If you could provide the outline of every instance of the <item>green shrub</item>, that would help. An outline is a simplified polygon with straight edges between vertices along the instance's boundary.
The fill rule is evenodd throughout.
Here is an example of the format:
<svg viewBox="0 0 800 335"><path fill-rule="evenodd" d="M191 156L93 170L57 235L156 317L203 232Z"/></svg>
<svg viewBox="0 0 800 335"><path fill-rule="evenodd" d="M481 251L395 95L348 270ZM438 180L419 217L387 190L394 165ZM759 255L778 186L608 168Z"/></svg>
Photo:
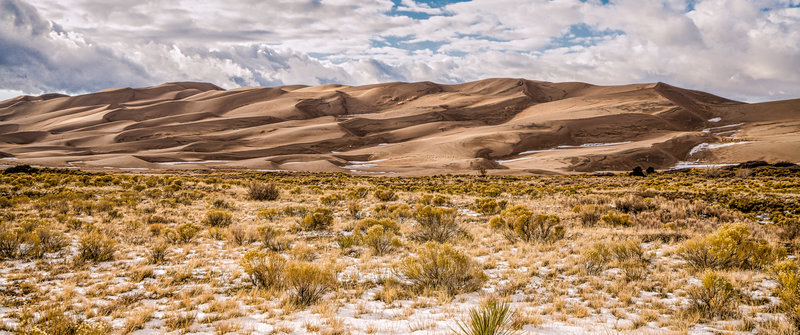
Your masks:
<svg viewBox="0 0 800 335"><path fill-rule="evenodd" d="M450 244L441 244L434 242L427 242L417 253L417 255L403 258L399 267L400 272L420 291L427 289L442 291L450 295L474 291L480 288L486 280L486 276L472 260L465 254L457 250Z"/></svg>
<svg viewBox="0 0 800 335"><path fill-rule="evenodd" d="M274 253L268 253L258 250L250 250L241 258L240 263L245 271L249 276L253 285L262 288L266 288L281 287L284 279L286 264L286 260L278 254Z"/></svg>
<svg viewBox="0 0 800 335"><path fill-rule="evenodd" d="M788 318L794 322L795 326L800 327L800 270L796 261L792 260L785 260L775 264L774 270L775 278L778 284L777 295L780 299L781 309Z"/></svg>
<svg viewBox="0 0 800 335"><path fill-rule="evenodd" d="M261 218L269 220L273 220L283 215L283 211L278 209L279 208L267 208L259 211L257 214L258 217Z"/></svg>
<svg viewBox="0 0 800 335"><path fill-rule="evenodd" d="M362 209L362 206L356 201L349 201L347 205L347 212L349 216L355 219L359 219L363 217L361 213Z"/></svg>
<svg viewBox="0 0 800 335"><path fill-rule="evenodd" d="M414 237L420 240L427 241L434 241L443 243L452 239L465 232L463 228L456 222L456 213L455 209L429 206L425 206L417 209L414 216L418 224Z"/></svg>
<svg viewBox="0 0 800 335"><path fill-rule="evenodd" d="M341 197L337 194L330 194L320 198L320 202L322 205L329 206L333 206L337 204L341 199Z"/></svg>
<svg viewBox="0 0 800 335"><path fill-rule="evenodd" d="M474 211L481 214L488 215L499 214L507 205L507 201L503 200L499 202L492 198L482 198L478 199L475 199L474 203L469 207Z"/></svg>
<svg viewBox="0 0 800 335"><path fill-rule="evenodd" d="M699 312L704 318L725 317L729 317L735 314L740 298L739 292L735 288L729 279L712 271L707 271L703 274L701 285L691 288L688 292L689 296L692 301L692 308Z"/></svg>
<svg viewBox="0 0 800 335"><path fill-rule="evenodd" d="M351 188L346 190L346 196L348 199L357 200L365 198L369 193L369 188L361 186L362 187Z"/></svg>
<svg viewBox="0 0 800 335"><path fill-rule="evenodd" d="M321 266L306 262L291 262L286 268L285 278L289 291L291 301L296 305L304 307L312 304L319 300L325 293L335 288L337 283L336 276L334 272Z"/></svg>
<svg viewBox="0 0 800 335"><path fill-rule="evenodd" d="M772 214L770 218L777 227L779 227L779 235L782 239L790 241L800 237L800 215L787 214L778 212Z"/></svg>
<svg viewBox="0 0 800 335"><path fill-rule="evenodd" d="M345 250L350 248L358 244L358 239L353 235L342 235L337 237L335 241L339 248Z"/></svg>
<svg viewBox="0 0 800 335"><path fill-rule="evenodd" d="M414 213L408 205L403 203L404 204L393 204L389 205L383 204L378 204L372 208L373 216L377 218L393 218L391 219L409 218L414 216Z"/></svg>
<svg viewBox="0 0 800 335"><path fill-rule="evenodd" d="M24 231L19 228L13 228L8 224L0 223L0 257L5 258L10 258L12 259L17 257L24 239Z"/></svg>
<svg viewBox="0 0 800 335"><path fill-rule="evenodd" d="M519 238L526 242L539 241L551 242L563 238L565 234L564 226L560 224L560 219L558 216L549 214L539 214L534 216L534 213L523 206L514 206L503 211L500 217L496 217L490 220L490 225L496 229L504 229L507 231L506 238L513 239Z"/></svg>
<svg viewBox="0 0 800 335"><path fill-rule="evenodd" d="M79 241L79 259L83 261L103 262L112 260L116 245L114 241L105 235L98 232L91 232L82 236Z"/></svg>
<svg viewBox="0 0 800 335"><path fill-rule="evenodd" d="M786 252L781 248L773 248L764 240L751 239L748 227L741 223L730 223L721 227L715 232L703 237L690 240L686 242L679 251L681 257L696 269L723 269L727 268L760 269L771 264Z"/></svg>
<svg viewBox="0 0 800 335"><path fill-rule="evenodd" d="M212 209L207 212L203 222L208 225L215 227L221 227L230 225L232 222L232 215L225 211Z"/></svg>
<svg viewBox="0 0 800 335"><path fill-rule="evenodd" d="M250 199L260 201L273 201L278 199L280 195L280 191L278 187L273 183L264 183L254 182L248 185L248 194Z"/></svg>
<svg viewBox="0 0 800 335"><path fill-rule="evenodd" d="M381 225L372 225L362 237L363 244L369 247L378 255L382 255L401 245L400 241L392 230L386 229Z"/></svg>
<svg viewBox="0 0 800 335"><path fill-rule="evenodd" d="M176 227L177 238L180 242L187 243L191 241L202 229L202 227L194 224L190 222L186 222L181 224Z"/></svg>
<svg viewBox="0 0 800 335"><path fill-rule="evenodd" d="M457 322L457 329L456 333L462 335L509 335L518 333L512 328L514 313L509 304L490 300L486 305L481 307L472 309L467 320Z"/></svg>
<svg viewBox="0 0 800 335"><path fill-rule="evenodd" d="M333 223L333 219L332 211L327 208L315 208L312 212L306 215L301 222L301 228L306 231L321 230L327 229Z"/></svg>
<svg viewBox="0 0 800 335"><path fill-rule="evenodd" d="M381 187L381 188L376 189L374 192L374 196L379 200L384 202L393 201L397 199L397 196L394 191L391 190L386 188Z"/></svg>
<svg viewBox="0 0 800 335"><path fill-rule="evenodd" d="M610 210L607 214L602 216L601 220L608 225L616 227L618 226L622 226L626 227L633 226L634 222L630 220L630 216L627 214L620 214Z"/></svg>
<svg viewBox="0 0 800 335"><path fill-rule="evenodd" d="M381 226L386 230L395 233L399 233L399 225L395 221L388 219L378 219L368 218L359 221L355 226L353 230L354 234L361 235L365 234L369 228L377 225Z"/></svg>

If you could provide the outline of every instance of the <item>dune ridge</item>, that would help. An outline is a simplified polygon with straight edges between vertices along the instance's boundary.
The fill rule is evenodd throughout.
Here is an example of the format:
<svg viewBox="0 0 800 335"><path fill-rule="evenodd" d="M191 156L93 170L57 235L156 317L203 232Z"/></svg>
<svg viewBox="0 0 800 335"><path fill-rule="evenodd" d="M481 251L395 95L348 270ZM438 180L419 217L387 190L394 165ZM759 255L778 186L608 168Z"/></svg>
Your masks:
<svg viewBox="0 0 800 335"><path fill-rule="evenodd" d="M415 175L464 172L486 169L491 173L513 174L624 171L636 166L666 169L688 162L714 165L756 160L800 162L800 127L800 99L749 104L662 83L603 86L574 82L555 83L520 79L497 78L447 86L430 82L376 84L361 86L330 85L314 86L250 87L226 90L209 83L178 82L143 88L112 89L78 96L55 94L23 96L0 102L0 156L6 162L94 169L184 169L232 168ZM741 142L736 145L710 145Z"/></svg>

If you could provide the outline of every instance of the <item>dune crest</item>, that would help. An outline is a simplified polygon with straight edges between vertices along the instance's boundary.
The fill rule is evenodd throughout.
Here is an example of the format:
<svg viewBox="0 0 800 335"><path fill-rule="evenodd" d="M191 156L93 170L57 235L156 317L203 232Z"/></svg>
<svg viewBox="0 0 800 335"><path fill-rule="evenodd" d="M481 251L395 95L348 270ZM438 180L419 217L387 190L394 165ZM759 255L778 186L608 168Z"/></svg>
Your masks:
<svg viewBox="0 0 800 335"><path fill-rule="evenodd" d="M573 82L555 83L518 79L496 78L455 85L443 85L430 82L377 84L361 86L329 85L318 86L250 87L228 90L206 83L179 82L143 88L111 89L79 96L48 94L36 97L24 96L0 102L0 150L7 161L48 166L121 169L169 169L232 168L416 175L483 170L505 174L625 171L637 166L665 169L687 162L718 164L760 160L800 162L800 128L800 100L747 104L662 83L604 86ZM735 145L713 145L740 142Z"/></svg>

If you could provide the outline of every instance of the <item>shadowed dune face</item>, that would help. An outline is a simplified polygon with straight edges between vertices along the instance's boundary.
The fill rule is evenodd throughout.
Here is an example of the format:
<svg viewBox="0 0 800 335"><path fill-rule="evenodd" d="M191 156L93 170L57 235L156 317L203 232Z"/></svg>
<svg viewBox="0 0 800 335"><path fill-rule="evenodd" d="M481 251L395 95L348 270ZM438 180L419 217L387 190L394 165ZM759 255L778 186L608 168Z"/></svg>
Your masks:
<svg viewBox="0 0 800 335"><path fill-rule="evenodd" d="M344 85L265 87L253 87L227 90L205 83L171 83L140 89L112 89L76 97L52 94L36 97L24 96L0 102L0 153L4 160L51 166L75 166L89 168L182 169L217 167L283 170L339 171L370 174L427 174L486 169L496 173L626 171L637 166L667 169L681 162L732 163L756 159L800 161L800 153L790 148L800 145L800 100L753 104L744 104L701 92L678 88L663 83L616 86L597 86L584 83L554 83L514 79L489 79L456 85L441 85L429 82L379 84L354 87Z"/></svg>

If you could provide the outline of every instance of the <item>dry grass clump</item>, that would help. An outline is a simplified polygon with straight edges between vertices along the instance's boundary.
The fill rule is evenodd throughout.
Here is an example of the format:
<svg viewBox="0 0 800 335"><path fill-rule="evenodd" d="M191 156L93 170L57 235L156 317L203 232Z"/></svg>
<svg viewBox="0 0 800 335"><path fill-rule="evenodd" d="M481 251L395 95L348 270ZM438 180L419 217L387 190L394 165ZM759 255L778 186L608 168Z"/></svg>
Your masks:
<svg viewBox="0 0 800 335"><path fill-rule="evenodd" d="M15 333L22 334L72 335L74 334L83 335L102 335L111 333L111 328L108 324L101 322L87 322L70 314L62 305L50 305L38 310L29 309L22 313L18 324Z"/></svg>
<svg viewBox="0 0 800 335"><path fill-rule="evenodd" d="M19 227L13 227L8 223L0 223L0 258L7 258L11 259L27 257L34 258L41 258L47 253L54 253L60 251L70 243L66 235L57 230L50 221L38 220L26 220L21 222Z"/></svg>
<svg viewBox="0 0 800 335"><path fill-rule="evenodd" d="M275 183L265 183L253 182L248 185L248 195L250 199L260 201L272 201L277 200L280 196L280 190Z"/></svg>
<svg viewBox="0 0 800 335"><path fill-rule="evenodd" d="M114 240L99 232L95 231L95 232L88 233L82 236L79 241L79 254L78 259L82 261L103 262L112 260L116 247Z"/></svg>
<svg viewBox="0 0 800 335"><path fill-rule="evenodd" d="M497 216L490 220L490 225L496 229L503 229L507 238L513 241L518 238L526 242L538 241L551 242L563 238L565 234L565 229L558 216L551 214L540 214L536 215L524 206L518 205L502 211L501 216Z"/></svg>
<svg viewBox="0 0 800 335"><path fill-rule="evenodd" d="M417 255L403 258L399 267L400 272L420 291L427 289L442 291L450 295L473 291L479 289L486 280L486 276L469 257L449 244L442 244L434 242L428 242L417 251Z"/></svg>
<svg viewBox="0 0 800 335"><path fill-rule="evenodd" d="M221 210L212 209L207 212L203 221L206 224L213 227L224 227L229 225L233 222L231 213Z"/></svg>
<svg viewBox="0 0 800 335"><path fill-rule="evenodd" d="M588 273L595 274L607 268L618 268L622 270L625 275L625 280L632 281L644 279L647 275L647 268L651 261L650 257L646 253L641 246L640 241L633 239L628 239L621 241L608 243L604 242L595 243L592 247L583 252L583 262L584 268Z"/></svg>
<svg viewBox="0 0 800 335"><path fill-rule="evenodd" d="M464 229L456 222L456 213L455 209L430 206L425 206L415 210L414 217L418 224L413 238L424 241L435 241L441 243L448 241L464 233Z"/></svg>
<svg viewBox="0 0 800 335"><path fill-rule="evenodd" d="M593 226L597 224L600 220L603 215L607 212L606 206L596 205L578 205L573 208L573 211L577 213L581 221L584 226Z"/></svg>
<svg viewBox="0 0 800 335"><path fill-rule="evenodd" d="M752 238L746 225L739 223L732 223L722 226L714 233L687 241L679 251L682 258L688 262L695 269L723 269L730 268L753 269L761 269L785 255L785 251L781 248L772 246L764 240Z"/></svg>
<svg viewBox="0 0 800 335"><path fill-rule="evenodd" d="M622 197L614 199L613 204L616 209L626 213L636 213L641 212L649 208L649 203L645 199L640 196L632 194L628 194Z"/></svg>
<svg viewBox="0 0 800 335"><path fill-rule="evenodd" d="M166 261L168 252L169 244L165 239L159 238L150 245L150 251L149 249L148 259L151 264L158 264L162 263Z"/></svg>
<svg viewBox="0 0 800 335"><path fill-rule="evenodd" d="M324 294L336 287L337 282L335 274L332 270L306 261L288 261L277 253L269 253L258 250L250 250L241 258L240 263L244 270L249 276L253 286L269 289L288 289L289 299L295 305L303 307L311 305L321 298Z"/></svg>
<svg viewBox="0 0 800 335"><path fill-rule="evenodd" d="M692 309L700 313L702 317L709 318L720 317L724 318L733 316L736 314L740 299L740 293L733 285L729 279L713 271L706 271L701 280L701 285L691 288L688 292L689 296L692 301Z"/></svg>

